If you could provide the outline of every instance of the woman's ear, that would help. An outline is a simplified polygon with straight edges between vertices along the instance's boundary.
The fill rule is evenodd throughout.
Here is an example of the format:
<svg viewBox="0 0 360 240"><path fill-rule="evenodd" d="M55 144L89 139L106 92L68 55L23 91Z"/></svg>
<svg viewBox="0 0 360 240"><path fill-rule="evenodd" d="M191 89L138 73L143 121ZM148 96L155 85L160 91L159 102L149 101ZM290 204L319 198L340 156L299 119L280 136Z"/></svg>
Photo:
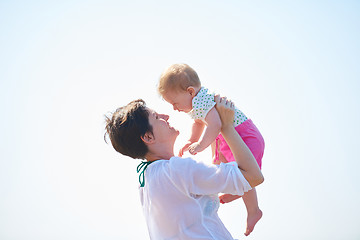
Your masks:
<svg viewBox="0 0 360 240"><path fill-rule="evenodd" d="M193 98L196 94L196 92L194 87L190 86L187 88L187 91Z"/></svg>
<svg viewBox="0 0 360 240"><path fill-rule="evenodd" d="M148 132L144 134L145 135L141 137L142 141L147 144L150 144L154 142L155 140L154 135L150 132Z"/></svg>

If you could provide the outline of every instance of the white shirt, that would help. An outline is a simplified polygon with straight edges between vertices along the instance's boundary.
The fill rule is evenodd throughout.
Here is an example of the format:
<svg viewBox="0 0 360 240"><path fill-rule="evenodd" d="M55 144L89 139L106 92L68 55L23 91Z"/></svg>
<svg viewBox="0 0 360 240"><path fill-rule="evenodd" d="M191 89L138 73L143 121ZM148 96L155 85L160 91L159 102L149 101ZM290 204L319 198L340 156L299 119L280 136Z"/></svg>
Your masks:
<svg viewBox="0 0 360 240"><path fill-rule="evenodd" d="M217 214L219 204L218 193L227 193L237 195L242 195L251 189L249 184L239 170L236 162L232 162L219 165L207 165L203 163L197 162L190 158L173 157L169 160L158 160L149 165L145 172L145 186L139 188L140 198L148 228L150 239L155 240L191 240L195 239L210 240L233 240L232 236L225 227Z"/></svg>

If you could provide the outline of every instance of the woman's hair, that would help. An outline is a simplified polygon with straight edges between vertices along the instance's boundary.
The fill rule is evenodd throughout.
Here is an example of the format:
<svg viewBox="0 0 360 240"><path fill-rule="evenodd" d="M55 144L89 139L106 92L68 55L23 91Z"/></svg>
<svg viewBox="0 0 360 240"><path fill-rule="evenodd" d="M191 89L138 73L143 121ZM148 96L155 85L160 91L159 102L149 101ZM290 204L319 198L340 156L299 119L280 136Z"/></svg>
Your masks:
<svg viewBox="0 0 360 240"><path fill-rule="evenodd" d="M160 95L163 95L166 91L170 90L181 91L181 90L186 91L188 87L192 86L195 87L200 87L201 83L197 74L194 69L191 68L191 67L186 64L173 64L164 71L161 75L158 86L158 91Z"/></svg>
<svg viewBox="0 0 360 240"><path fill-rule="evenodd" d="M152 133L152 127L149 123L149 113L146 107L146 103L142 99L138 99L131 102L125 106L118 108L115 112L110 114L110 116L105 116L106 125L105 130L104 139L106 143L106 135L110 138L112 145L116 151L131 158L144 159L146 154L148 153L148 148L141 138L148 132Z"/></svg>

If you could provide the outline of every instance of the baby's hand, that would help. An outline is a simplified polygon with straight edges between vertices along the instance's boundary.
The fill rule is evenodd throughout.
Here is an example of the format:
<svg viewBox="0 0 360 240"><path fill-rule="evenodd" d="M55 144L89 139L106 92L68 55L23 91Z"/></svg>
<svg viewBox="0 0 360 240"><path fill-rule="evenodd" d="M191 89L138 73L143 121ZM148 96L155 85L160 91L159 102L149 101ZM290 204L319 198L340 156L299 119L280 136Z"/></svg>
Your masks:
<svg viewBox="0 0 360 240"><path fill-rule="evenodd" d="M198 143L200 142L194 142L196 143L192 143L188 148L190 154L195 155L199 152L201 152L203 150L200 144Z"/></svg>
<svg viewBox="0 0 360 240"><path fill-rule="evenodd" d="M190 142L188 142L179 150L179 154L178 154L181 158L186 150L187 152L189 147L189 146L193 143L189 141Z"/></svg>

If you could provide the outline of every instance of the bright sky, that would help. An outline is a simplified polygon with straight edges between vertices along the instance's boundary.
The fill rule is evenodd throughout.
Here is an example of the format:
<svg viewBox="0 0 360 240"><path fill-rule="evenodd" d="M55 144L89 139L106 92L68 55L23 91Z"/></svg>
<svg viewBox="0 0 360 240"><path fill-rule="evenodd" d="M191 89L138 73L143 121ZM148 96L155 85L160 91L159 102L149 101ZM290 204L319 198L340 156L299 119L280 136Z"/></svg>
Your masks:
<svg viewBox="0 0 360 240"><path fill-rule="evenodd" d="M302 239L360 239L360 189L358 185L360 118L360 33L360 3L356 1L188 1L71 1L0 1L0 104L2 115L0 129L0 239L74 240L81 239L148 239L147 229L142 213L138 196L136 166L140 161L121 156L103 141L104 115L134 99L143 98L151 108L170 115L170 121L181 133L176 143L176 152L189 136L191 122L186 114L174 112L156 93L156 84L162 70L172 63L186 62L197 71L204 86L231 98L242 111L255 122L265 138L266 148L263 163L264 184L257 188L260 206L265 214L248 239ZM239 200L220 207L219 214L234 237L244 239L246 214L243 202ZM195 158L210 163L210 152L207 150Z"/></svg>

